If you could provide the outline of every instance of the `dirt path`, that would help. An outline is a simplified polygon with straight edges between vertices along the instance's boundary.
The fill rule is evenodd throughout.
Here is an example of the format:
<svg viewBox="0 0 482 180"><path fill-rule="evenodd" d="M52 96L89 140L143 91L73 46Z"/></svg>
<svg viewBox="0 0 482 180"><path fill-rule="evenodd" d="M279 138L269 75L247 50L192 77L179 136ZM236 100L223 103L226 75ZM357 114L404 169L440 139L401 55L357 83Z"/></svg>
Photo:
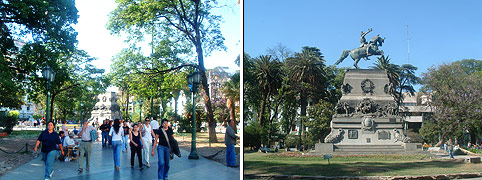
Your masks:
<svg viewBox="0 0 482 180"><path fill-rule="evenodd" d="M8 171L28 162L35 158L36 154L32 153L34 144L36 143L36 138L30 138L26 139L20 138L0 138L0 175L1 176ZM21 149L21 152L25 151L25 144L27 143L33 146L28 146L28 151L31 153L18 153L10 154L11 152L15 152ZM8 152L6 153L1 150Z"/></svg>

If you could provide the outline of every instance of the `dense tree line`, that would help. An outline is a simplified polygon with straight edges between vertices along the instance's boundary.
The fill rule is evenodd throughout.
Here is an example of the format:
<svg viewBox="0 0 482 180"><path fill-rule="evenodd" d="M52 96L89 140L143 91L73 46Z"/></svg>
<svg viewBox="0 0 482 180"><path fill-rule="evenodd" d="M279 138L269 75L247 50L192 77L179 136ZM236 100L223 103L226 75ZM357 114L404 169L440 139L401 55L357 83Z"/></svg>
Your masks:
<svg viewBox="0 0 482 180"><path fill-rule="evenodd" d="M244 115L245 127L244 132L245 146L254 149L260 148L261 144L268 145L275 141L284 141L287 147L299 146L302 142L307 148L318 142L322 142L330 130L330 122L334 113L334 108L341 96L341 87L346 69L333 66L327 66L320 50L315 47L303 47L300 52L291 53L289 49L279 44L272 48L268 48L266 55L261 55L255 58L250 57L248 53L244 53L244 98ZM389 57L381 56L374 64L373 69L386 70L390 81L393 85L390 91L399 106L403 100L402 92L415 93L413 86L419 83L420 79L415 74L417 68L409 64L399 65L392 64ZM295 133L292 132L297 125L303 127Z"/></svg>

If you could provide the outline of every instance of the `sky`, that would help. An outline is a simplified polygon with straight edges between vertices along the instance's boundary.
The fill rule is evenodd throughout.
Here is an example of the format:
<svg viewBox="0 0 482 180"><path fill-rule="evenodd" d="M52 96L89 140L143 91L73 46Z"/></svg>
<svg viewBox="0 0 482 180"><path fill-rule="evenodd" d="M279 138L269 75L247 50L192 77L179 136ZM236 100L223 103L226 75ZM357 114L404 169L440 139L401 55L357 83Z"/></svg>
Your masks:
<svg viewBox="0 0 482 180"><path fill-rule="evenodd" d="M377 34L386 38L384 44L379 49L384 51L385 56L389 56L392 63L400 65L405 64L411 64L419 68L416 73L419 77L431 67L464 59L482 59L482 1L462 1L433 0L415 1L411 0L397 1L366 1L344 0L336 1L322 0L304 0L300 1L280 0L245 0L244 5L244 51L252 57L267 54L266 49L281 44L287 47L294 52L300 52L303 46L313 46L319 48L323 54L327 65L332 65L337 61L343 50L350 50L360 46L360 31L366 32L370 27L374 30L365 36L368 41ZM375 56L371 56L369 61L362 60L357 64L362 68L369 68L377 60ZM343 67L353 67L353 60L349 56L338 66Z"/></svg>
<svg viewBox="0 0 482 180"><path fill-rule="evenodd" d="M76 0L76 6L79 12L78 22L74 27L77 31L78 48L86 51L90 56L98 58L91 63L98 68L106 69L106 73L111 71L110 63L112 63L111 59L123 49L128 47L128 44L124 43L125 37L120 37L116 35L111 35L109 31L105 28L108 21L108 14L116 8L116 4L114 0ZM222 8L215 8L212 13L223 17L223 21L221 25L221 31L225 39L225 45L228 51L220 51L212 52L211 56L205 56L205 68L210 69L219 66L224 66L229 67L228 72L234 72L240 68L233 62L241 51L241 46L240 39L241 35L240 20L240 8L235 1L220 1L218 5ZM143 47L146 57L150 51L150 47L147 47L147 41ZM111 87L106 91L116 91L116 88Z"/></svg>

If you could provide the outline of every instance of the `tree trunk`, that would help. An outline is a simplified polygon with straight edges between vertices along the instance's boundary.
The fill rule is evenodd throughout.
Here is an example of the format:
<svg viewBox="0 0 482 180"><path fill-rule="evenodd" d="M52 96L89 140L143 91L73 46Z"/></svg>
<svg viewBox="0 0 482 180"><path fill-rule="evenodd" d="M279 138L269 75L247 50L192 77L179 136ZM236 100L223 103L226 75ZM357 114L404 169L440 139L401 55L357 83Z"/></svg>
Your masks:
<svg viewBox="0 0 482 180"><path fill-rule="evenodd" d="M236 106L233 100L228 99L229 106L230 108L229 107L230 111L230 117L231 121L235 122L234 127L233 127L236 132L237 128L237 124L236 119L235 106Z"/></svg>
<svg viewBox="0 0 482 180"><path fill-rule="evenodd" d="M174 92L174 112L176 120L180 120L177 118L179 118L178 111L178 104L179 94L178 92ZM175 91L177 91L176 89Z"/></svg>
<svg viewBox="0 0 482 180"><path fill-rule="evenodd" d="M127 97L126 100L126 105L125 116L128 117L130 116L128 116L129 112L129 94L130 93L126 92ZM130 117L129 119L131 119Z"/></svg>
<svg viewBox="0 0 482 180"><path fill-rule="evenodd" d="M263 94L261 105L260 112L258 113L258 117L259 123L262 125L263 124L263 120L265 108L268 95L269 94Z"/></svg>

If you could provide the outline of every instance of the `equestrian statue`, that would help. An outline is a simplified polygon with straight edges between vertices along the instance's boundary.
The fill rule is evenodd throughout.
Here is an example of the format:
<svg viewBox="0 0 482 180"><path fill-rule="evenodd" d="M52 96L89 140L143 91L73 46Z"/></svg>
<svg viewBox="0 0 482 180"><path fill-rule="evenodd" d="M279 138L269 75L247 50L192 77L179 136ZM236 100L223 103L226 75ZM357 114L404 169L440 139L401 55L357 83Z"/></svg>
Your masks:
<svg viewBox="0 0 482 180"><path fill-rule="evenodd" d="M352 50L344 50L341 56L335 64L336 65L337 65L343 61L349 54L354 61L354 65L357 70L358 68L358 63L363 57L365 60L369 60L368 56L379 55L383 55L383 50L379 50L378 47L383 45L385 38L382 38L378 35L374 36L367 44L365 37L368 33L372 31L371 27L367 32L361 32L361 36L360 40L361 44L360 47L356 48Z"/></svg>

